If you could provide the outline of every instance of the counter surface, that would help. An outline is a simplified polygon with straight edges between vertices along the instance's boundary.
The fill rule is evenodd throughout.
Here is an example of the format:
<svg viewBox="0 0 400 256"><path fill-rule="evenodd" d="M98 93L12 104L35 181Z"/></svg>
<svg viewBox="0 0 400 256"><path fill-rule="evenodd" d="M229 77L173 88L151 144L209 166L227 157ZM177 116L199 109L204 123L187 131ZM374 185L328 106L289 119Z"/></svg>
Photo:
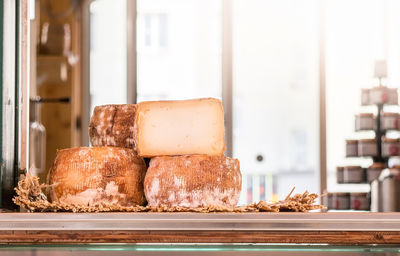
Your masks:
<svg viewBox="0 0 400 256"><path fill-rule="evenodd" d="M0 213L0 230L193 230L218 230L241 231L245 230L252 231L400 231L400 213L337 212L321 213L288 213L283 212L279 213L82 213Z"/></svg>
<svg viewBox="0 0 400 256"><path fill-rule="evenodd" d="M335 212L331 213L179 213L88 213L84 214L76 213L0 213L0 243L144 243L302 243L363 244L400 243L400 213Z"/></svg>

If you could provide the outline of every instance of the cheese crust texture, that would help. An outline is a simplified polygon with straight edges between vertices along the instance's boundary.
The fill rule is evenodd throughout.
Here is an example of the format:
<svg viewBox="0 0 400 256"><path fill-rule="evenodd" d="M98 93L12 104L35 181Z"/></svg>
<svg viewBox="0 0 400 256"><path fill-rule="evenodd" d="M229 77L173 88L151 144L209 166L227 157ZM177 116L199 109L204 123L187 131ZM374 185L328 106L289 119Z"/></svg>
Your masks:
<svg viewBox="0 0 400 256"><path fill-rule="evenodd" d="M222 104L220 100L211 98L202 99L175 101L158 101L142 102L137 105L134 132L135 143L138 154L145 157L183 155L203 154L210 155L223 155L225 150L225 143L224 114Z"/></svg>
<svg viewBox="0 0 400 256"><path fill-rule="evenodd" d="M82 147L58 150L54 163L49 172L48 178L48 182L51 186L50 197L50 201L78 205L94 206L102 204L128 206L145 205L146 202L143 190L143 183L146 171L146 167L143 159L138 157L132 149L113 147Z"/></svg>
<svg viewBox="0 0 400 256"><path fill-rule="evenodd" d="M89 136L92 146L112 146L129 148L134 149L135 147L133 134L136 110L136 105L132 104L124 104L122 105L110 105L96 106L95 108L89 124Z"/></svg>
<svg viewBox="0 0 400 256"><path fill-rule="evenodd" d="M167 156L152 158L145 178L144 185L145 193L149 206L156 207L163 205L170 207L174 207L178 206L185 207L198 207L211 206L232 207L237 205L241 189L241 176L239 160L221 156L191 155L193 156L175 156L171 157Z"/></svg>

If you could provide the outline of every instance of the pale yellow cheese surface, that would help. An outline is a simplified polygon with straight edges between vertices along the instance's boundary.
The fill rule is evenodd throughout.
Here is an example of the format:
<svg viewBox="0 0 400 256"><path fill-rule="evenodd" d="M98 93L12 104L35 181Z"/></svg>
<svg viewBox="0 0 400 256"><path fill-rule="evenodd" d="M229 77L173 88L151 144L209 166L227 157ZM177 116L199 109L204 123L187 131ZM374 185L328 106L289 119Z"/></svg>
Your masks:
<svg viewBox="0 0 400 256"><path fill-rule="evenodd" d="M163 101L143 102L139 103L137 107L135 129L136 133L135 137L137 150L139 155L147 157L169 155L205 154L208 155L223 155L225 148L224 133L224 114L222 104L220 100L211 98L203 99L177 101Z"/></svg>

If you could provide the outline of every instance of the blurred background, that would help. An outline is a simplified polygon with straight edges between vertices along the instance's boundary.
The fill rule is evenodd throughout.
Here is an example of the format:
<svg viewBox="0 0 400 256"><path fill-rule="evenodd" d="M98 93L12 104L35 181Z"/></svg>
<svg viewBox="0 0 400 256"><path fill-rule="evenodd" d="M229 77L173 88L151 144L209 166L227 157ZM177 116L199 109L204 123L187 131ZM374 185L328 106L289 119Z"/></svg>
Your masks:
<svg viewBox="0 0 400 256"><path fill-rule="evenodd" d="M297 191L370 192L369 184L337 184L336 166L360 164L365 168L372 164L372 159L346 159L346 139L374 136L370 132L354 133L354 116L360 112L377 112L372 106L361 106L361 89L379 85L379 76L383 85L396 88L400 83L400 1L394 0L214 0L36 0L30 9L31 30L30 83L31 106L30 121L30 163L40 177L45 177L58 149L89 144L87 129L90 116L95 105L138 102L148 100L184 99L204 97L222 98L225 107L228 147L227 154L239 159L243 176L243 186L240 203L284 198L294 185ZM390 111L399 111L398 106L389 106Z"/></svg>

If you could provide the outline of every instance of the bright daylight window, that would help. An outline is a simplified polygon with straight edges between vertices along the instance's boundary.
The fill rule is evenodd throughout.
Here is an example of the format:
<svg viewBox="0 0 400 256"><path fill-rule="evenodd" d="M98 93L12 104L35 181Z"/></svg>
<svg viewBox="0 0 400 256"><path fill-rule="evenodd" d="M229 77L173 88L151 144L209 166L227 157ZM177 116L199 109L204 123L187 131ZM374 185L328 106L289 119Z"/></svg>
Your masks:
<svg viewBox="0 0 400 256"><path fill-rule="evenodd" d="M319 191L319 33L321 0L286 0L282 1L264 0L233 0L233 155L240 159L243 178L243 187L240 203L247 203L258 200L283 198L294 185L299 192L303 190ZM330 191L368 190L368 185L348 188L336 184L335 166L354 163L354 159L344 159L344 140L354 135L354 114L360 111L360 89L374 84L373 76L374 60L386 58L388 65L388 85L393 86L400 84L400 15L400 2L395 0L382 1L378 0L324 1L323 8L326 82L328 187ZM222 1L208 0L137 0L137 101L212 97L221 98ZM91 84L91 107L103 103L126 103L126 0L96 0L91 5ZM362 164L368 165L370 160L363 160ZM354 19L355 12L358 18Z"/></svg>
<svg viewBox="0 0 400 256"><path fill-rule="evenodd" d="M126 43L126 0L97 0L90 3L90 107L91 105L90 114L95 106L107 104L122 104L127 102L126 61L127 48Z"/></svg>
<svg viewBox="0 0 400 256"><path fill-rule="evenodd" d="M167 1L149 0L137 0L137 46L138 86L137 90L138 102L146 100L184 99L204 97L212 97L221 98L221 1L209 0L171 0Z"/></svg>
<svg viewBox="0 0 400 256"><path fill-rule="evenodd" d="M258 200L284 198L294 185L297 191L302 192L306 189L319 192L318 143L318 117L319 113L318 106L318 16L317 1L259 1L255 0L245 1L236 0L234 4L233 19L234 48L233 59L234 63L233 78L233 150L234 156L240 159L243 181L241 203L249 203Z"/></svg>

